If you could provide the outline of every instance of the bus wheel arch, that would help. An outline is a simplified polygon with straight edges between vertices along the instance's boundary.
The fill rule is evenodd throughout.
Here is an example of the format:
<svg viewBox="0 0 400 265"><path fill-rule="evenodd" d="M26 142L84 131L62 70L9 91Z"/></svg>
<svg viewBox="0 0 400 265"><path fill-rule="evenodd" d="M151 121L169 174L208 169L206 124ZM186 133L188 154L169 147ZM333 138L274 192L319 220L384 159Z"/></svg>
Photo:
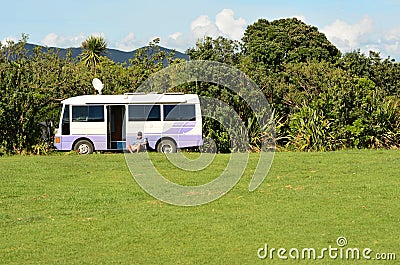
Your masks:
<svg viewBox="0 0 400 265"><path fill-rule="evenodd" d="M177 151L177 145L175 140L169 137L162 137L164 138L159 139L156 144L156 148L157 152L164 153L176 153Z"/></svg>
<svg viewBox="0 0 400 265"><path fill-rule="evenodd" d="M94 151L94 145L92 141L90 139L86 138L78 138L73 144L73 150L78 152L79 154L83 155L92 154Z"/></svg>

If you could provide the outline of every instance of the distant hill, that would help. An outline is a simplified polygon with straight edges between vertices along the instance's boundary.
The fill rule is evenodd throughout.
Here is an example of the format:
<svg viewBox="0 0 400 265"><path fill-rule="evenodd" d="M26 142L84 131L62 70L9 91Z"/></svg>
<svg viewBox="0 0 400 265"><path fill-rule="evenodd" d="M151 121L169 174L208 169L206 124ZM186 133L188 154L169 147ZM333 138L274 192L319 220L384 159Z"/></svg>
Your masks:
<svg viewBox="0 0 400 265"><path fill-rule="evenodd" d="M127 62L125 63L129 64L129 59L132 59L138 49L135 50L130 52L126 52L114 49L107 49L107 53L106 56L111 60L117 63L122 63ZM160 46L160 49L168 54L171 52L175 53L174 57L186 60L189 60L189 56L186 54L166 48ZM39 46L43 49L58 49L61 57L65 57L68 49L64 48L48 47ZM81 48L68 48L71 50L73 59L74 58L76 58L81 54L82 50ZM32 52L35 47L36 47L40 45L31 44L27 43L25 46L28 51Z"/></svg>

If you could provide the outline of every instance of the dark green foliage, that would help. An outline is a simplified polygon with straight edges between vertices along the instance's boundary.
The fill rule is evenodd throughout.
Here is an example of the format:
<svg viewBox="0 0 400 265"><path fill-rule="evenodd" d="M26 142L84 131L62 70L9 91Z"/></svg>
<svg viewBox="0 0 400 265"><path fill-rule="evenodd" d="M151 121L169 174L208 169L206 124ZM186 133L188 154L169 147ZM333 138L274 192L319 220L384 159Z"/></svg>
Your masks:
<svg viewBox="0 0 400 265"><path fill-rule="evenodd" d="M45 51L39 48L34 51L33 55L28 56L24 47L28 37L24 35L22 40L17 43L11 42L4 46L0 45L0 150L7 153L22 153L26 152L41 153L44 145L41 139L42 130L38 123L54 117L58 120L59 110L59 102L65 98L87 94L94 94L95 90L90 84L94 76L91 67L87 67L86 62L73 60L69 54L65 59L59 56L57 50L52 49ZM102 55L97 63L96 75L104 81L105 85L104 92L110 94L117 94L125 92L134 91L138 85L153 73L162 68L162 63L153 62L167 60L172 63L172 54L167 55L159 51L155 51L157 42L153 42L150 46L137 53L136 57L132 59L132 66L127 67L114 63ZM139 57L147 53L147 49L152 49L154 55L146 59Z"/></svg>
<svg viewBox="0 0 400 265"><path fill-rule="evenodd" d="M240 58L238 53L239 49L239 42L230 40L223 37L218 37L217 39L213 39L210 37L206 37L202 40L198 40L195 48L189 48L186 52L191 60L204 60L215 61L223 63L230 65L234 65L238 64Z"/></svg>
<svg viewBox="0 0 400 265"><path fill-rule="evenodd" d="M325 35L319 32L317 28L306 24L295 18L289 19L281 19L270 22L262 18L247 28L243 38L243 52L245 56L249 56L252 62L257 64L262 63L268 68L273 70L280 69L282 64L291 62L296 63L310 61L325 61L334 62L340 58L340 53L338 49L328 41Z"/></svg>
<svg viewBox="0 0 400 265"><path fill-rule="evenodd" d="M320 150L325 151L349 148L400 148L400 64L390 58L382 59L378 53L371 52L367 56L357 50L343 55L315 28L293 18L270 21L262 19L247 27L241 43L221 37L214 39L207 37L197 41L196 46L187 50L191 60L209 60L224 63L239 69L257 83L271 105L276 127L276 139L279 147L291 150L314 151ZM138 50L129 65L116 63L101 55L106 43L102 40L92 47L88 41L82 45L87 48L79 62L69 56L61 58L56 50L43 51L38 49L28 58L24 45L28 36L24 35L21 42L0 46L0 153L41 152L43 146L40 140L40 129L37 123L58 114L59 101L68 97L85 94L95 94L90 82L95 75L105 83L103 94L118 94L135 91L147 78L167 65L181 62L173 59L173 54L166 54L159 48L157 39L150 43L148 47ZM250 146L234 148L230 146L231 140L225 128L216 120L205 118L203 127L204 137L213 137L220 152L248 150L259 151L261 142L270 137L265 135L265 129L258 126L255 115L241 97L224 86L196 81L175 87L156 88L163 90L180 91L217 99L230 105L237 113L247 130ZM222 105L214 111L224 113ZM204 74L209 74L206 68ZM232 119L231 124L236 125Z"/></svg>
<svg viewBox="0 0 400 265"><path fill-rule="evenodd" d="M275 84L275 95L273 102L275 108L282 118L278 135L282 138L279 145L300 150L334 150L346 148L399 148L398 136L400 132L399 121L399 98L394 94L389 93L385 88L379 87L369 78L358 76L327 62L310 62L308 63L290 64L286 65L285 71L281 73L281 78Z"/></svg>

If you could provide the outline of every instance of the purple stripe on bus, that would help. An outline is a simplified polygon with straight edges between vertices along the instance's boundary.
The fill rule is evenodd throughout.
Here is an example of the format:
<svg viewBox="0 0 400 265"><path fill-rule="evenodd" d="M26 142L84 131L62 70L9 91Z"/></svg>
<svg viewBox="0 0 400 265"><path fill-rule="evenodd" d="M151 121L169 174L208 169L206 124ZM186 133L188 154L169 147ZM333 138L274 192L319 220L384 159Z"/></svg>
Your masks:
<svg viewBox="0 0 400 265"><path fill-rule="evenodd" d="M197 122L193 121L184 121L180 122L174 122L172 126L173 127L182 127L180 126L192 127L196 126Z"/></svg>
<svg viewBox="0 0 400 265"><path fill-rule="evenodd" d="M188 128L185 127L181 128L171 128L168 130L162 133L165 134L179 134L186 133L192 131L194 127L192 128Z"/></svg>
<svg viewBox="0 0 400 265"><path fill-rule="evenodd" d="M202 144L202 135L191 135L173 134L169 134L164 133L160 134L147 134L149 135L144 134L144 137L148 139L149 146L155 150L157 142L160 138L165 137L171 138L177 143L177 147L181 148L193 146L197 146ZM107 150L107 137L103 135L65 135L61 137L61 144L55 144L56 150L63 150L68 151L73 149L73 144L77 139L84 138L88 139L93 142L95 150ZM127 140L133 139L135 137L132 137Z"/></svg>
<svg viewBox="0 0 400 265"><path fill-rule="evenodd" d="M193 130L196 125L196 122L190 122L187 121L183 122L177 122L173 123L172 127L166 131L163 132L163 134L179 134L186 133L192 130Z"/></svg>
<svg viewBox="0 0 400 265"><path fill-rule="evenodd" d="M202 136L200 135L192 135L170 134L164 134L166 133L160 134L147 134L143 133L143 137L148 139L149 146L153 149L157 148L156 147L157 142L162 138L170 138L174 140L177 144L177 148L181 148L193 146L197 146L202 145ZM132 141L137 137L135 136L128 136L127 139L128 143Z"/></svg>
<svg viewBox="0 0 400 265"><path fill-rule="evenodd" d="M202 145L203 144L201 135L178 135L178 139L177 144L178 142L178 148L190 147Z"/></svg>
<svg viewBox="0 0 400 265"><path fill-rule="evenodd" d="M68 151L73 149L73 145L76 140L81 138L85 138L90 140L94 145L94 149L97 150L107 150L107 136L105 135L64 135L59 137L61 137L61 144L58 144L54 146L59 150L64 150Z"/></svg>

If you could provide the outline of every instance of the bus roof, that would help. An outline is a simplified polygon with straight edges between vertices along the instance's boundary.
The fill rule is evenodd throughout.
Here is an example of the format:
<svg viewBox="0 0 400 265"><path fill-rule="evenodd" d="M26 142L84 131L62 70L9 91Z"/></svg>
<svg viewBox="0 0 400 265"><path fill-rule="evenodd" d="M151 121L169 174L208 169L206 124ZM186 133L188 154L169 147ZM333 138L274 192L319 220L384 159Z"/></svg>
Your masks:
<svg viewBox="0 0 400 265"><path fill-rule="evenodd" d="M146 94L132 93L134 94L114 95L85 95L68 98L60 102L63 104L72 105L80 105L103 104L155 104L159 103L163 104L174 103L192 103L194 104L199 103L199 97L195 94L166 93L162 94Z"/></svg>

